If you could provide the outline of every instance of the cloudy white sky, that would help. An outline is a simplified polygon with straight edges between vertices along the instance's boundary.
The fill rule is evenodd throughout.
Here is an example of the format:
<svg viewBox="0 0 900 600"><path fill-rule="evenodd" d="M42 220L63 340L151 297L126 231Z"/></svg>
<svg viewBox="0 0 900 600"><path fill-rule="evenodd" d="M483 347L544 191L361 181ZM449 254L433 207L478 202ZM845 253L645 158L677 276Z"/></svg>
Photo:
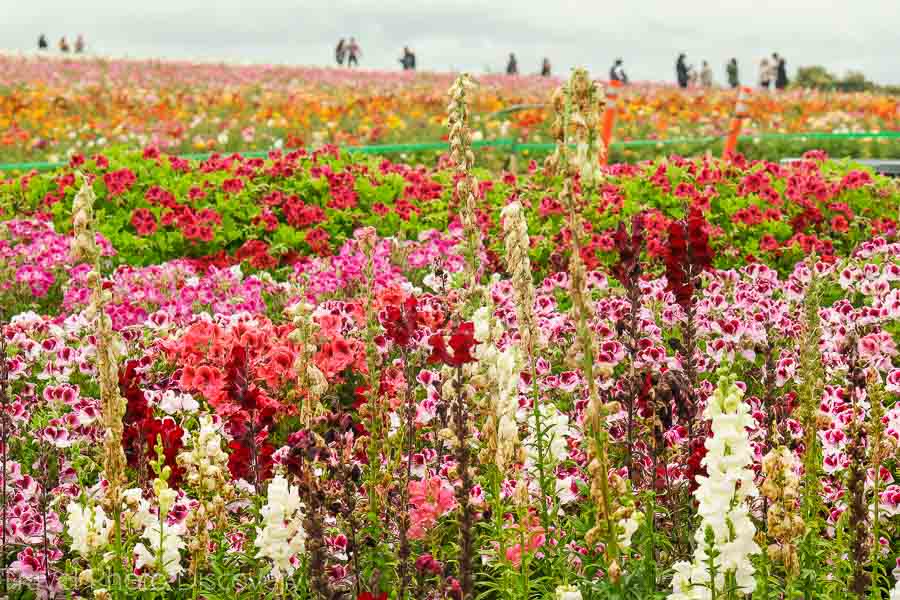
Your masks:
<svg viewBox="0 0 900 600"><path fill-rule="evenodd" d="M838 73L857 68L879 82L900 84L900 0L633 0L622 2L594 0L522 0L514 1L443 0L0 0L0 48L10 50L33 49L38 32L46 32L54 46L61 35L85 34L91 50L100 54L186 58L205 58L302 64L329 64L337 38L354 34L364 50L363 67L397 68L400 50L405 43L417 51L420 68L437 70L464 69L480 72L503 69L508 52L517 52L521 72L538 71L541 57L549 56L557 74L579 64L604 77L613 58L623 56L631 79L671 80L675 54L684 50L693 64L708 58L720 82L724 79L724 62L733 55L740 61L743 82L755 81L758 59L775 50L787 57L789 69L808 64L823 64Z"/></svg>

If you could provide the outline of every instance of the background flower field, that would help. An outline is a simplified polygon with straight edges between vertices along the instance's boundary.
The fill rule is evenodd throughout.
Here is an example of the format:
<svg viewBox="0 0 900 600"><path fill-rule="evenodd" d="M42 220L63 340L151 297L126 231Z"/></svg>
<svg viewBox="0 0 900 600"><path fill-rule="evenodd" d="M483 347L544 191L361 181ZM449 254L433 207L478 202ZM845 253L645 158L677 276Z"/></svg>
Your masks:
<svg viewBox="0 0 900 600"><path fill-rule="evenodd" d="M2 59L1 118L16 118L3 159L64 158L66 166L43 172L9 172L0 182L0 549L3 591L11 598L622 599L899 599L900 595L900 363L897 343L900 332L900 187L896 181L815 150L793 163L703 154L600 166L603 93L580 69L568 81L370 74L301 69L94 61L62 63ZM750 132L896 128L897 103L885 97L794 93L755 100ZM734 97L723 91L701 97L647 84L630 90L617 136L719 135L726 129ZM445 137L449 150L423 163L343 151L335 145L421 139ZM501 168L472 141L495 136L555 144L543 160L525 158L514 171ZM543 108L488 119L510 103L542 104ZM219 150L200 160L176 155L192 149ZM233 153L236 148L268 150L264 158Z"/></svg>
<svg viewBox="0 0 900 600"><path fill-rule="evenodd" d="M101 59L55 60L0 55L0 163L66 160L71 153L91 154L117 145L153 146L170 153L286 150L327 143L351 146L446 141L445 92L454 77L449 74L350 71L334 69ZM900 102L896 96L867 93L843 93L794 90L774 95L755 92L748 101L749 119L744 126L744 134L871 133L900 131ZM621 91L615 140L670 140L724 136L734 115L735 90L684 90L654 83L638 83ZM511 139L523 143L551 143L548 96L561 80L532 76L514 77L491 75L480 78L480 87L471 97L473 133L484 140ZM748 155L772 160L787 155L798 156L806 149L822 148L838 156L891 156L897 153L898 140L872 138L848 143L837 140L758 140L741 149ZM614 158L631 161L678 152L703 152L710 142L660 147L651 145L615 150Z"/></svg>

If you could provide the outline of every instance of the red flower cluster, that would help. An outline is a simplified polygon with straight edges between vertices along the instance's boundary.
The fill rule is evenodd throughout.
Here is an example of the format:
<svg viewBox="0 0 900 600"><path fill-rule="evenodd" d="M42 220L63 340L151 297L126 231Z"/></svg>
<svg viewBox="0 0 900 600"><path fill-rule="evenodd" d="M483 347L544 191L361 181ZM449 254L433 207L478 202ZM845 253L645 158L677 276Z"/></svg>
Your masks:
<svg viewBox="0 0 900 600"><path fill-rule="evenodd" d="M154 214L147 208L139 208L134 210L132 214L131 223L140 237L153 234L157 229L157 220Z"/></svg>
<svg viewBox="0 0 900 600"><path fill-rule="evenodd" d="M185 431L170 417L159 419L154 417L152 409L149 405L141 388L141 377L138 372L139 362L132 359L126 363L120 374L120 390L126 401L126 411L123 421L124 426L122 443L128 465L142 473L145 477L149 476L149 463L157 459L156 446L161 440L165 463L171 470L170 485L178 487L184 470L177 464L176 458L183 446L182 439Z"/></svg>
<svg viewBox="0 0 900 600"><path fill-rule="evenodd" d="M677 303L686 310L691 304L695 286L695 280L698 275L712 266L712 256L707 233L708 224L700 210L693 206L686 221L676 221L671 224L669 230L669 243L665 258L667 289L675 294Z"/></svg>
<svg viewBox="0 0 900 600"><path fill-rule="evenodd" d="M470 322L464 322L459 325L448 341L452 354L448 351L444 336L439 333L433 335L427 340L432 350L427 363L442 363L456 368L476 360L471 354L472 349L477 345L474 335L474 324Z"/></svg>
<svg viewBox="0 0 900 600"><path fill-rule="evenodd" d="M418 315L417 310L417 301L414 296L410 296L402 304L387 306L384 311L381 319L387 335L393 342L402 347L406 347L409 343L417 328Z"/></svg>
<svg viewBox="0 0 900 600"><path fill-rule="evenodd" d="M329 233L325 230L321 228L316 228L306 232L305 240L312 250L312 251L321 256L328 256L331 251L328 241L330 237Z"/></svg>
<svg viewBox="0 0 900 600"><path fill-rule="evenodd" d="M103 175L103 180L106 186L109 198L112 198L124 194L136 183L137 179L134 173L129 168L124 168L119 170L107 173Z"/></svg>
<svg viewBox="0 0 900 600"><path fill-rule="evenodd" d="M248 261L251 267L258 269L268 269L276 266L278 261L268 253L269 248L268 244L260 240L248 240L235 252L235 258L241 261Z"/></svg>

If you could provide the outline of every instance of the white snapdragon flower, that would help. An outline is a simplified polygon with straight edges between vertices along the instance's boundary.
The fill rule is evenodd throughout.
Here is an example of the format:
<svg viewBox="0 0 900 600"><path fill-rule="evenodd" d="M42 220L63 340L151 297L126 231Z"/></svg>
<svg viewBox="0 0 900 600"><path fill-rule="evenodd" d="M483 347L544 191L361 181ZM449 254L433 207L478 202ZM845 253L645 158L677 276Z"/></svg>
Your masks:
<svg viewBox="0 0 900 600"><path fill-rule="evenodd" d="M573 585L561 585L556 588L555 593L555 600L582 600L582 595L579 589Z"/></svg>
<svg viewBox="0 0 900 600"><path fill-rule="evenodd" d="M289 575L294 572L295 567L292 561L296 555L305 551L306 533L302 526L303 514L297 486L290 486L284 476L278 475L268 484L267 504L260 510L264 526L258 529L255 544L259 549L257 557L265 557L272 561L272 573L276 580L282 579L285 573Z"/></svg>
<svg viewBox="0 0 900 600"><path fill-rule="evenodd" d="M573 436L575 432L569 425L570 421L569 417L561 412L551 403L540 404L537 410L540 414L540 424L545 431L544 438L545 447L544 452L544 459L549 463L556 464L566 459L569 455L567 437ZM538 438L536 434L538 422L538 416L534 411L529 414L528 421L529 435L525 442L526 452L526 467L533 469L538 458Z"/></svg>
<svg viewBox="0 0 900 600"><path fill-rule="evenodd" d="M620 529L618 540L619 545L622 549L626 549L630 548L633 534L637 531L644 520L644 514L638 511L634 511L628 518L619 521L618 526Z"/></svg>
<svg viewBox="0 0 900 600"><path fill-rule="evenodd" d="M159 566L169 579L173 580L183 573L184 569L181 563L181 550L185 547L185 543L181 537L181 528L165 523L161 524L156 520L147 525L141 537L148 543L138 543L134 549L136 556L135 566L139 569L157 569Z"/></svg>
<svg viewBox="0 0 900 600"><path fill-rule="evenodd" d="M493 316L490 306L482 306L476 310L472 317L472 321L474 328L474 337L479 344L483 344L489 340L491 332L491 328Z"/></svg>
<svg viewBox="0 0 900 600"><path fill-rule="evenodd" d="M76 502L70 502L67 507L66 531L72 539L72 550L86 558L92 551L101 549L107 544L112 523L107 517L102 507L96 506L86 508Z"/></svg>
<svg viewBox="0 0 900 600"><path fill-rule="evenodd" d="M761 551L754 540L756 529L750 517L747 499L758 495L753 472L749 467L753 462L753 453L747 432L754 424L749 407L743 400L743 393L730 378L722 378L703 415L711 421L712 436L705 441L707 452L703 462L709 475L697 477L698 487L694 494L701 522L695 534L696 546L692 564L680 563L675 566L676 574L673 580L673 591L667 600L704 600L711 596L710 583L720 590L724 587L727 573L733 574L739 594L751 594L755 589L754 567L748 557ZM715 559L717 574L715 582L710 582L707 533L711 532L718 554Z"/></svg>
<svg viewBox="0 0 900 600"><path fill-rule="evenodd" d="M172 390L167 390L161 394L157 401L159 408L168 414L174 414L179 412L194 413L199 409L199 403L194 399L192 395L185 393L179 393Z"/></svg>
<svg viewBox="0 0 900 600"><path fill-rule="evenodd" d="M900 580L898 580L895 586L890 593L889 600L900 600Z"/></svg>
<svg viewBox="0 0 900 600"><path fill-rule="evenodd" d="M143 497L143 490L140 488L131 488L124 491L122 494L124 504L123 509L126 516L135 527L145 528L157 519L150 510L150 502Z"/></svg>

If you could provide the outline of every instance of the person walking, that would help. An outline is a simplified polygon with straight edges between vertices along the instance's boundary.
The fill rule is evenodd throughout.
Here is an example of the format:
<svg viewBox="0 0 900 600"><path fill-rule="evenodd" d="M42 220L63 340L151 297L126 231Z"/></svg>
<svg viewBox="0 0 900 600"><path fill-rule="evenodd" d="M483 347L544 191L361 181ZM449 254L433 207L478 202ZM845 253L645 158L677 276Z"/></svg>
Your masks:
<svg viewBox="0 0 900 600"><path fill-rule="evenodd" d="M408 46L405 46L404 48L402 57L400 58L400 62L404 71L409 70L415 70L415 57L414 53L410 50Z"/></svg>
<svg viewBox="0 0 900 600"><path fill-rule="evenodd" d="M344 60L346 53L346 46L344 38L341 38L338 43L335 49L335 58L336 62L339 67L343 65Z"/></svg>
<svg viewBox="0 0 900 600"><path fill-rule="evenodd" d="M623 65L623 61L621 58L617 58L614 63L610 70L609 77L610 81L616 81L624 84L628 84L628 79L627 75L624 70Z"/></svg>
<svg viewBox="0 0 900 600"><path fill-rule="evenodd" d="M737 88L740 84L739 77L738 64L736 58L732 58L727 64L726 68L727 78L729 86L733 89Z"/></svg>
<svg viewBox="0 0 900 600"><path fill-rule="evenodd" d="M686 62L686 55L683 53L679 53L676 63L676 74L677 82L680 88L688 88L690 66L689 68Z"/></svg>
<svg viewBox="0 0 900 600"><path fill-rule="evenodd" d="M702 66L700 74L700 83L703 88L712 88L713 84L713 73L711 68L706 60L702 61Z"/></svg>
<svg viewBox="0 0 900 600"><path fill-rule="evenodd" d="M514 53L510 53L506 70L507 75L518 75L518 70L517 61L516 57Z"/></svg>
<svg viewBox="0 0 900 600"><path fill-rule="evenodd" d="M768 58L764 56L759 63L759 87L764 90L768 91L769 89L772 77L771 67Z"/></svg>
<svg viewBox="0 0 900 600"><path fill-rule="evenodd" d="M82 34L78 34L74 47L74 53L83 53L85 46L85 42Z"/></svg>
<svg viewBox="0 0 900 600"><path fill-rule="evenodd" d="M784 58L775 53L773 55L775 63L775 88L778 90L784 90L789 83L786 70L786 62Z"/></svg>
<svg viewBox="0 0 900 600"><path fill-rule="evenodd" d="M359 58L360 58L362 54L361 49L354 37L351 37L347 49L347 64L348 68L359 65Z"/></svg>
<svg viewBox="0 0 900 600"><path fill-rule="evenodd" d="M551 64L548 58L545 57L543 60L541 70L541 76L545 77L549 77L551 74Z"/></svg>
<svg viewBox="0 0 900 600"><path fill-rule="evenodd" d="M40 34L38 41L38 49L42 51L47 50L49 46L47 39L45 35L46 34Z"/></svg>
<svg viewBox="0 0 900 600"><path fill-rule="evenodd" d="M70 49L69 45L65 37L66 36L62 36L59 42L59 50L64 53L68 53Z"/></svg>

